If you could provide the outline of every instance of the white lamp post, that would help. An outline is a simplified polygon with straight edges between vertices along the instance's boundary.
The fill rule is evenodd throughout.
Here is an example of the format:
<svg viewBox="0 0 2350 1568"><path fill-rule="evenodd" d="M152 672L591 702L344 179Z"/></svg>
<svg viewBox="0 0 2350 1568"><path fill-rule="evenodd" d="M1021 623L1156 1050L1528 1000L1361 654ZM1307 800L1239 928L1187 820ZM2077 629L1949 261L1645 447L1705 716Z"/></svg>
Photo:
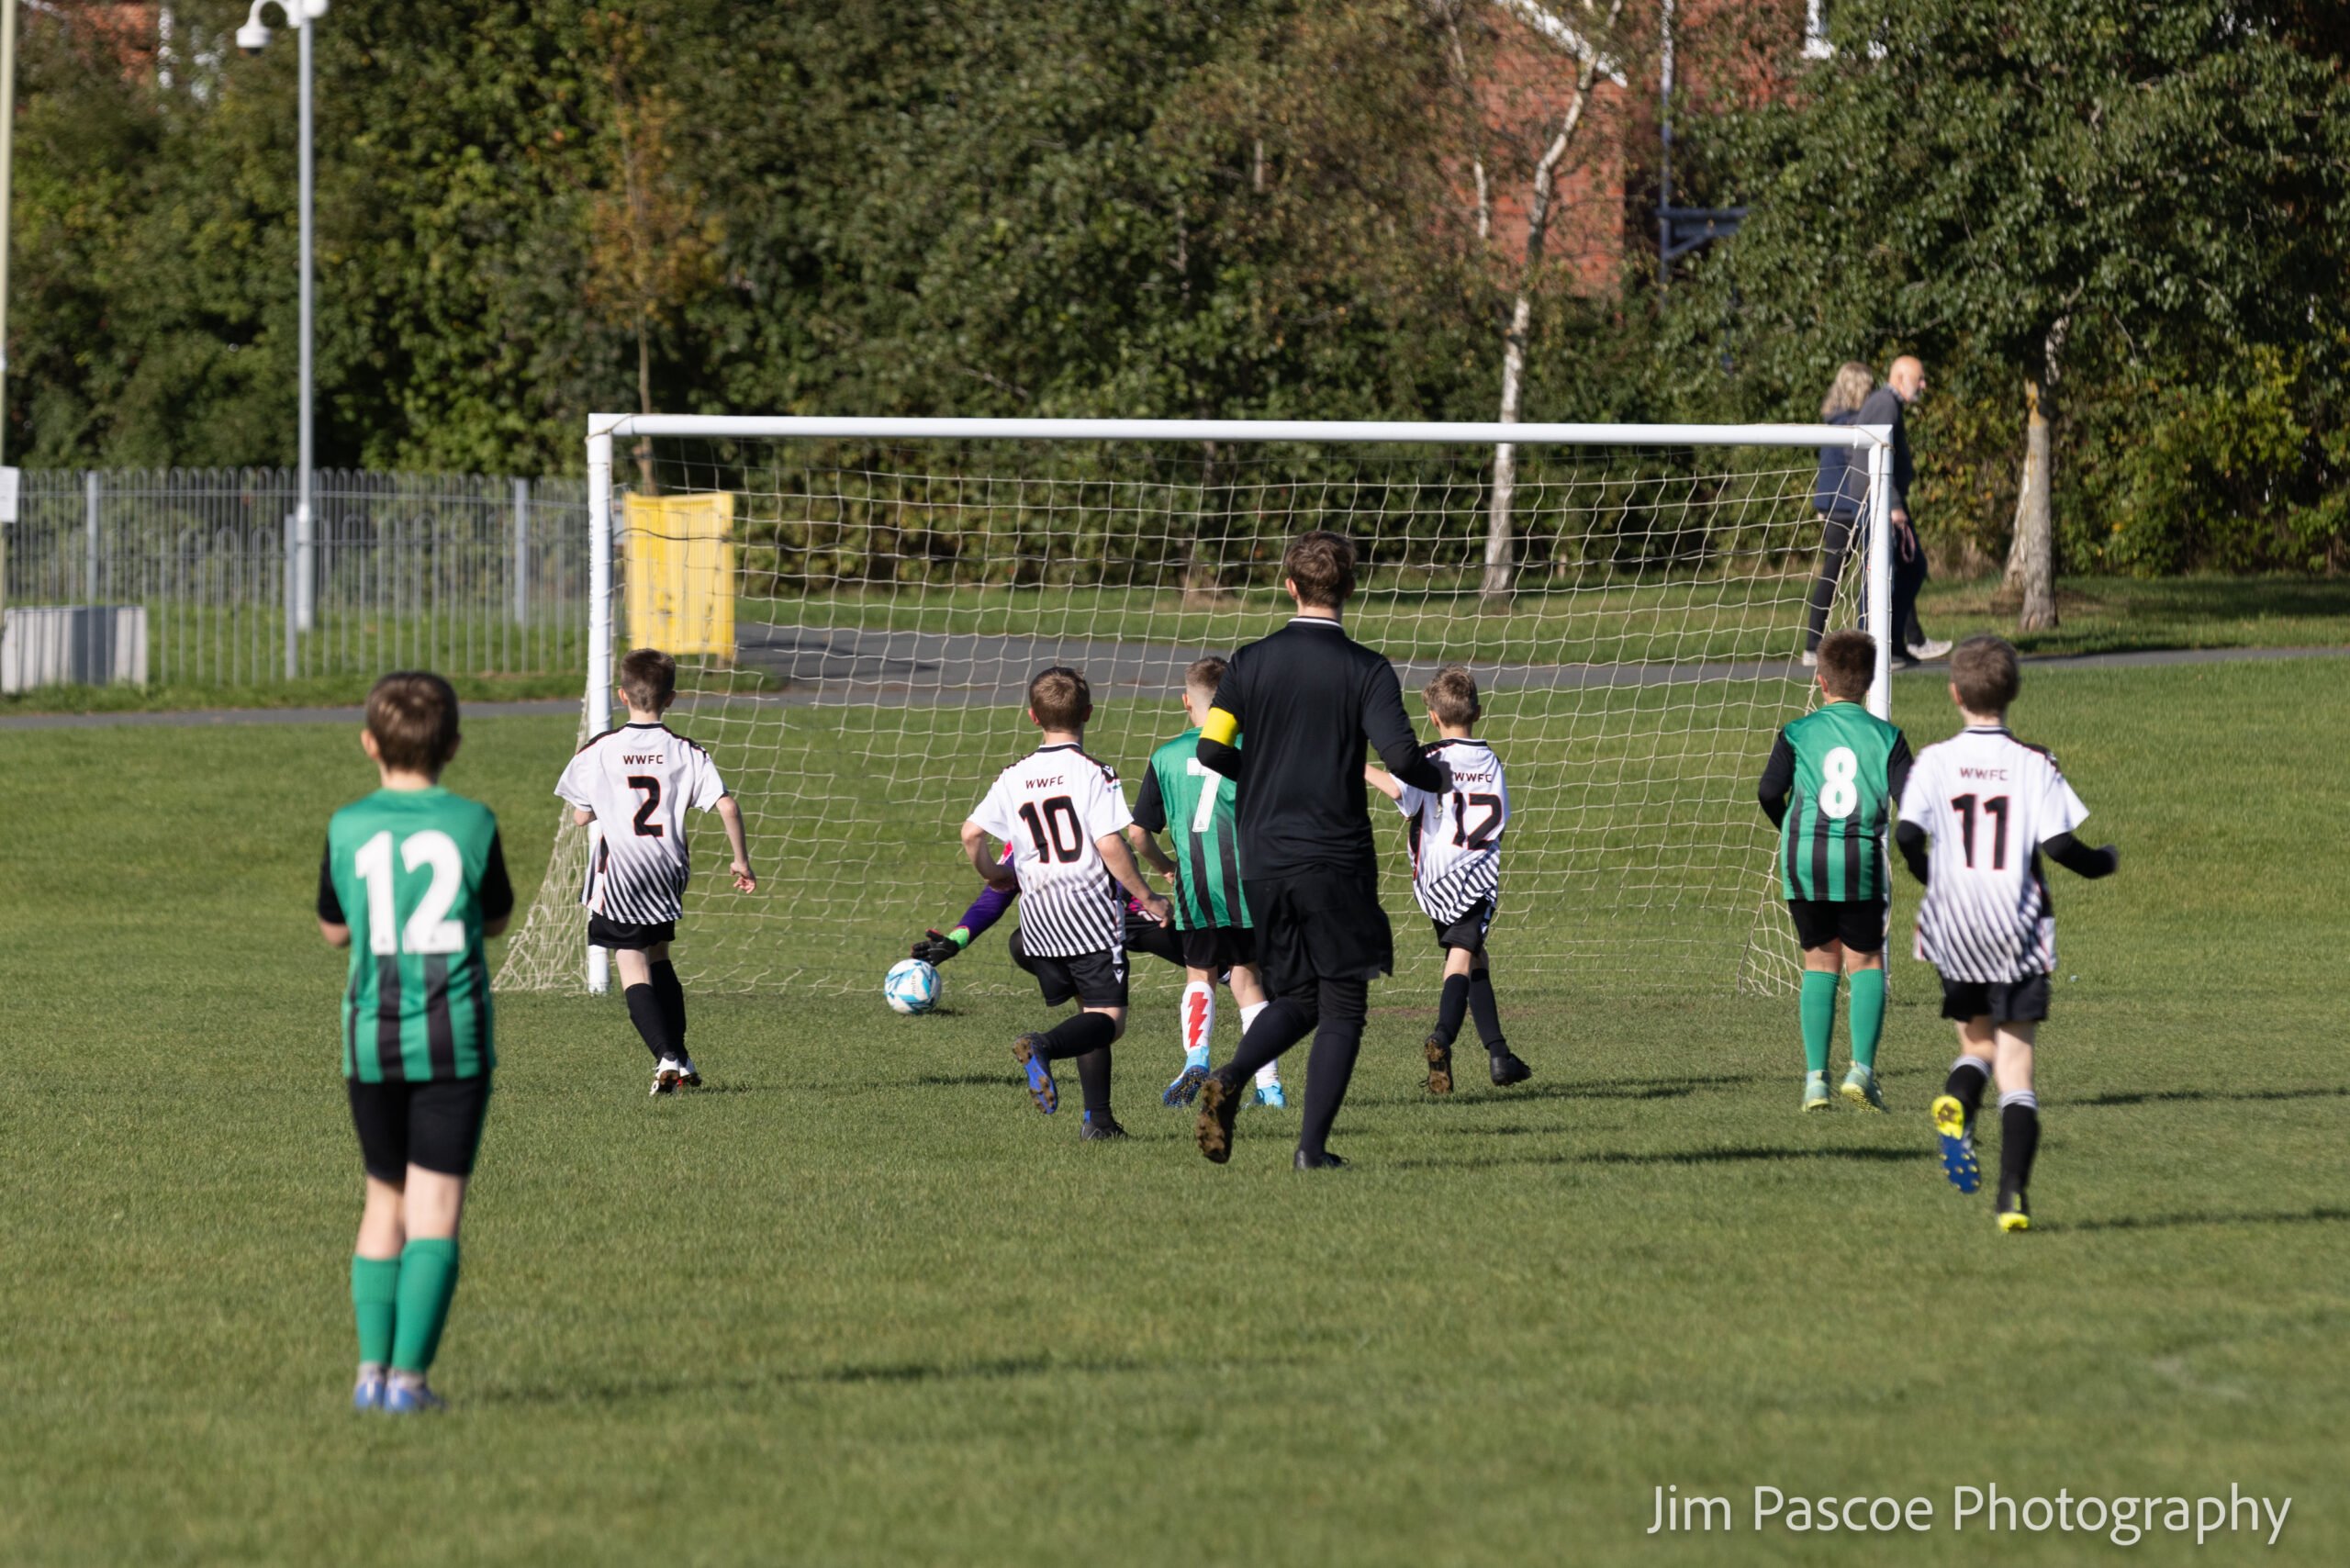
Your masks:
<svg viewBox="0 0 2350 1568"><path fill-rule="evenodd" d="M276 5L286 23L297 30L299 42L298 138L299 141L299 353L298 493L288 572L289 583L285 658L288 679L297 675L295 633L311 630L315 607L315 531L313 503L314 423L313 411L313 197L314 182L311 22L326 14L330 0L252 0L248 20L235 34L240 50L256 55L269 44L273 31L261 20L265 6Z"/></svg>

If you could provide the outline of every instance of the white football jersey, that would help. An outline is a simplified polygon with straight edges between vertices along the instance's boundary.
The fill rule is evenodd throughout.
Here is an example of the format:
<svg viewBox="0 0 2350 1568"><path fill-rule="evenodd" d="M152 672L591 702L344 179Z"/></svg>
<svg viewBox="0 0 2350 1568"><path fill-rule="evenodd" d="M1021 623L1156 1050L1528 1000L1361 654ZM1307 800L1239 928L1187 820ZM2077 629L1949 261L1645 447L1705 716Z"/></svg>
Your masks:
<svg viewBox="0 0 2350 1568"><path fill-rule="evenodd" d="M655 924L679 919L690 867L683 818L688 808L711 811L728 792L706 750L658 723L631 723L589 741L567 765L554 791L569 804L593 812L589 863L580 902L607 919L626 924Z"/></svg>
<svg viewBox="0 0 2350 1568"><path fill-rule="evenodd" d="M1414 870L1414 894L1420 906L1433 920L1450 925L1484 900L1497 900L1500 845L1510 814L1509 800L1500 761L1484 742L1472 739L1447 739L1427 748L1427 754L1441 759L1450 768L1452 788L1433 793L1404 784L1398 805L1407 820Z"/></svg>
<svg viewBox="0 0 2350 1568"><path fill-rule="evenodd" d="M2002 726L1975 727L1919 752L1902 793L1900 817L1924 829L1932 838L1929 884L1917 916L1915 954L1934 964L1945 980L2012 983L2053 969L2055 960L2053 907L2040 864L2039 846L2082 824L2088 812L2046 750L2020 742Z"/></svg>
<svg viewBox="0 0 2350 1568"><path fill-rule="evenodd" d="M1004 769L969 817L981 830L1009 845L1021 892L1021 940L1024 952L1040 957L1070 957L1124 949L1125 896L1096 848L1097 838L1122 832L1133 820L1115 773L1072 744L1048 745Z"/></svg>

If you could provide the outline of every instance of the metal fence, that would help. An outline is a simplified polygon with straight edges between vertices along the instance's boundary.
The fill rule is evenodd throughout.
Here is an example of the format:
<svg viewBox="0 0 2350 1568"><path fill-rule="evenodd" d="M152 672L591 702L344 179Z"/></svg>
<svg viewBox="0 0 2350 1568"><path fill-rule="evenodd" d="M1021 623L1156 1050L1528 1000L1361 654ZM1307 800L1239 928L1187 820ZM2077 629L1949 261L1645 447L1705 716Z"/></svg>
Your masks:
<svg viewBox="0 0 2350 1568"><path fill-rule="evenodd" d="M147 607L150 680L165 686L229 686L420 666L466 674L567 673L585 670L588 576L586 492L584 481L319 470L314 476L315 525L307 549L294 538L297 476L292 470L25 470L17 522L6 528L6 605L136 604Z"/></svg>

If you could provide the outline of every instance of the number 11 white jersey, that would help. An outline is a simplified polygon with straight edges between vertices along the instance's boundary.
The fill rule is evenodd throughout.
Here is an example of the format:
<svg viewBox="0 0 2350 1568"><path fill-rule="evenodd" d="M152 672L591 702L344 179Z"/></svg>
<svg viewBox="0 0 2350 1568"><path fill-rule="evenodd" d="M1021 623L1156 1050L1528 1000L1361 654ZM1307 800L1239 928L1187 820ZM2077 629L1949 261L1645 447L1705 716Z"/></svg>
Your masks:
<svg viewBox="0 0 2350 1568"><path fill-rule="evenodd" d="M1971 727L1919 753L1899 803L1901 820L1925 829L1932 840L1929 885L1917 916L1915 953L1950 980L1995 983L2020 981L2053 969L2055 960L2053 909L2038 857L2041 844L2077 827L2088 813L2048 752L2019 741L2002 726Z"/></svg>
<svg viewBox="0 0 2350 1568"><path fill-rule="evenodd" d="M690 868L684 819L688 808L709 811L728 792L706 750L659 724L630 723L587 743L567 765L554 791L569 804L592 812L590 860L580 900L585 906L612 921L632 924L657 924L679 919Z"/></svg>

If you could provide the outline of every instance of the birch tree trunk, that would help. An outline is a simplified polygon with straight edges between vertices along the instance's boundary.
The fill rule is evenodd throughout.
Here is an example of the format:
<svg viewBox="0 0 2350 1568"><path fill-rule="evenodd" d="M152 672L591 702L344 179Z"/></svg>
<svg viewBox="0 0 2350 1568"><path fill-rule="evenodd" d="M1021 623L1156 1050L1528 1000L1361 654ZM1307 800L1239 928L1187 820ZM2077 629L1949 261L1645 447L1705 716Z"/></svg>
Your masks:
<svg viewBox="0 0 2350 1568"><path fill-rule="evenodd" d="M1572 92L1555 133L1535 166L1530 184L1525 252L1503 345L1503 376L1497 423L1518 423L1522 402L1527 347L1529 341L1535 290L1539 284L1560 165L1575 140L1600 65L1600 39L1611 33L1622 9L1623 0L1612 0L1600 33L1577 39L1577 67ZM1481 594L1483 609L1502 611L1510 606L1515 578L1514 548L1515 443L1496 444ZM1586 12L1595 8L1585 0Z"/></svg>
<svg viewBox="0 0 2350 1568"><path fill-rule="evenodd" d="M2019 632L2052 631L2059 624L2053 581L2053 566L2050 431L2042 382L2034 380L2026 383L2028 404L2025 491L2020 502L2015 544L2011 550L2010 573L2018 577L2021 599L2018 623Z"/></svg>

